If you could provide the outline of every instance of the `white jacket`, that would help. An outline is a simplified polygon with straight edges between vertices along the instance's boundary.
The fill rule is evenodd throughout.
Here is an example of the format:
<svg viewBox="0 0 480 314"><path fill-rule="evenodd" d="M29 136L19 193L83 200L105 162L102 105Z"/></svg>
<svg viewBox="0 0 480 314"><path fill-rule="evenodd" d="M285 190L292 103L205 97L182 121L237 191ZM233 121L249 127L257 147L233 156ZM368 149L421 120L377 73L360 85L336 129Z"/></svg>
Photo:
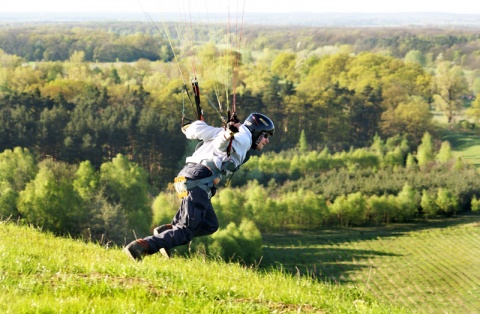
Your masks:
<svg viewBox="0 0 480 314"><path fill-rule="evenodd" d="M229 161L234 163L236 167L240 166L246 158L246 154L252 145L252 136L250 131L246 126L241 125L238 133L235 134L232 143L232 148L229 157L227 154L227 149L230 142L228 128L226 132L224 128L209 126L204 121L198 120L191 123L191 125L186 129L185 134L188 139L195 139L204 141L204 144L193 153L192 156L186 158L186 162L199 163L203 161L213 161L217 168L221 170L226 170L225 166Z"/></svg>

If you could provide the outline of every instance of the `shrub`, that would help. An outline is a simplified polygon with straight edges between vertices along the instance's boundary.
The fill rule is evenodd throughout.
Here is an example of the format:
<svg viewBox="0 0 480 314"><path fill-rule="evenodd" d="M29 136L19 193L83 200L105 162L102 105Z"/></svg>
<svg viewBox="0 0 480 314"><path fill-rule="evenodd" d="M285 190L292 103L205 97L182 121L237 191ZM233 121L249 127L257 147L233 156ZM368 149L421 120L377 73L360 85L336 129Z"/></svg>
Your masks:
<svg viewBox="0 0 480 314"><path fill-rule="evenodd" d="M209 255L220 257L227 261L238 261L247 264L252 264L262 256L262 246L263 246L261 234L260 232L253 222L249 220L243 220L239 226L232 222L224 229L222 229L212 235L211 241L202 241L203 245L207 244L207 251Z"/></svg>
<svg viewBox="0 0 480 314"><path fill-rule="evenodd" d="M480 212L480 199L476 199L478 198L475 196L473 196L471 202L471 210L474 212Z"/></svg>

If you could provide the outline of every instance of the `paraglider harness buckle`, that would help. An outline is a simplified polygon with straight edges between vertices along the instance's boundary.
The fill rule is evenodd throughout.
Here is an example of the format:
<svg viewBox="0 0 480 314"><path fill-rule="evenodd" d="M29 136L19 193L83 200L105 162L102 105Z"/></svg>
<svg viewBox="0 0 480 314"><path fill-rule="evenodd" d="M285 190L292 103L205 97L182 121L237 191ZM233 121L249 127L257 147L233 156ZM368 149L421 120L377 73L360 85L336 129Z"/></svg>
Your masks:
<svg viewBox="0 0 480 314"><path fill-rule="evenodd" d="M179 176L174 178L174 187L176 191L179 198L183 198L188 195L188 191L196 187L198 187L207 192L209 200L213 195L212 190L213 184L213 180L217 176L213 175L202 179L195 180L191 180L183 176Z"/></svg>
<svg viewBox="0 0 480 314"><path fill-rule="evenodd" d="M187 183L187 178L183 176L179 176L174 178L174 187L176 191L179 198L183 198L183 197L187 196L188 192Z"/></svg>

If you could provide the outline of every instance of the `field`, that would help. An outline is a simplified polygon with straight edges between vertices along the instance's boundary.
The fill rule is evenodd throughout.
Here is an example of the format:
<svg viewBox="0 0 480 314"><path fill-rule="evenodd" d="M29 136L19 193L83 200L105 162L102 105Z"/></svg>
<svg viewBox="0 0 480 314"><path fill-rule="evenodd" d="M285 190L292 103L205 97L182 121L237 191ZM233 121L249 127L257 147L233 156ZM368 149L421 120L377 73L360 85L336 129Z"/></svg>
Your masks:
<svg viewBox="0 0 480 314"><path fill-rule="evenodd" d="M379 300L406 307L417 313L480 313L480 263L480 216L468 215L446 220L381 227L328 230L313 234L265 235L264 263L269 264L279 262L289 271L341 284L353 284L373 294Z"/></svg>
<svg viewBox="0 0 480 314"><path fill-rule="evenodd" d="M477 168L480 168L480 138L477 134L471 133L459 132L455 132L443 129L440 134L443 141L449 141L452 147L452 151L456 157L462 157L466 161L472 164Z"/></svg>

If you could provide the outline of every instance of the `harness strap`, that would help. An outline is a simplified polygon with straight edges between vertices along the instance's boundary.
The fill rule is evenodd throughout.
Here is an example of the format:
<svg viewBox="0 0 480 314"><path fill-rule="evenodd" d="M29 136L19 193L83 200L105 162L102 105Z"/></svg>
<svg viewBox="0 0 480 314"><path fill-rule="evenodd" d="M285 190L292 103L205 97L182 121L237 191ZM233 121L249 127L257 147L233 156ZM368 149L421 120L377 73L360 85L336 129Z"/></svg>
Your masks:
<svg viewBox="0 0 480 314"><path fill-rule="evenodd" d="M198 187L208 192L213 186L213 182L216 177L217 176L213 175L205 178L195 180L191 180L187 179L186 182L187 189L190 190L196 187Z"/></svg>

